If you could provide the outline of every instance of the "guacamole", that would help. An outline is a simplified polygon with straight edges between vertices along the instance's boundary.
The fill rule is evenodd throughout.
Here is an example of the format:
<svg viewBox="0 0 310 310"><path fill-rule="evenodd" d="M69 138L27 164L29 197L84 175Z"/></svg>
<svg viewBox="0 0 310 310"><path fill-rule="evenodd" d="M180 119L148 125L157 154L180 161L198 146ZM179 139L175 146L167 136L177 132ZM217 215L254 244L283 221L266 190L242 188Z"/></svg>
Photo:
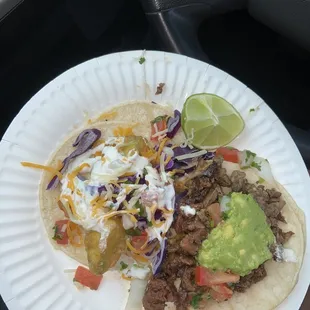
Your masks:
<svg viewBox="0 0 310 310"><path fill-rule="evenodd" d="M275 240L273 233L267 223L265 214L252 196L239 193L232 193L231 200L228 205L229 209L226 213L228 218L212 230L207 239L203 242L198 255L198 261L200 265L216 270L224 271L229 270L233 273L243 276L248 274L264 262L272 257L269 247Z"/></svg>

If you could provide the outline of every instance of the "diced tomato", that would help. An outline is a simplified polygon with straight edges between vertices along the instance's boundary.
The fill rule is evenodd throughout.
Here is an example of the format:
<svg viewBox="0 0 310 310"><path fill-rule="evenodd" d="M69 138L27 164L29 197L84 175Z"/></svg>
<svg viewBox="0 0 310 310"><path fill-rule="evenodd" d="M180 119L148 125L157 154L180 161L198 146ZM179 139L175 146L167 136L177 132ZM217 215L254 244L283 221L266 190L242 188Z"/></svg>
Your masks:
<svg viewBox="0 0 310 310"><path fill-rule="evenodd" d="M68 236L66 227L67 227L68 222L67 218L66 220L59 220L55 222L54 230L54 234L53 239L59 244L65 245L68 244Z"/></svg>
<svg viewBox="0 0 310 310"><path fill-rule="evenodd" d="M213 272L207 268L206 268L202 266L197 266L195 272L195 276L196 284L199 286L206 286L211 287L215 285L226 283L235 283L239 281L240 280L240 276L238 275L227 273L220 271Z"/></svg>
<svg viewBox="0 0 310 310"><path fill-rule="evenodd" d="M221 209L219 203L213 203L207 207L207 210L212 218L212 219L214 223L214 227L215 227L220 223L222 219L221 218Z"/></svg>
<svg viewBox="0 0 310 310"><path fill-rule="evenodd" d="M153 141L158 141L158 135L157 137L153 137L153 135L166 129L167 127L167 118L165 117L161 117L160 120L152 124L151 139ZM157 132L156 130L157 127Z"/></svg>
<svg viewBox="0 0 310 310"><path fill-rule="evenodd" d="M239 161L239 153L240 151L236 149L227 147L221 147L216 150L216 155L222 155L225 161L231 162L234 163L238 163Z"/></svg>
<svg viewBox="0 0 310 310"><path fill-rule="evenodd" d="M141 248L146 242L148 238L148 235L146 231L142 231L140 236L133 236L131 240L133 246L137 249L141 249Z"/></svg>
<svg viewBox="0 0 310 310"><path fill-rule="evenodd" d="M96 275L92 274L89 270L81 266L79 266L76 270L74 278L74 280L87 287L88 287L93 290L97 290L100 284L102 279L102 275Z"/></svg>
<svg viewBox="0 0 310 310"><path fill-rule="evenodd" d="M211 288L210 292L209 292L212 298L218 302L221 302L227 300L231 298L233 294L233 291L225 284L220 284L218 285L213 285Z"/></svg>

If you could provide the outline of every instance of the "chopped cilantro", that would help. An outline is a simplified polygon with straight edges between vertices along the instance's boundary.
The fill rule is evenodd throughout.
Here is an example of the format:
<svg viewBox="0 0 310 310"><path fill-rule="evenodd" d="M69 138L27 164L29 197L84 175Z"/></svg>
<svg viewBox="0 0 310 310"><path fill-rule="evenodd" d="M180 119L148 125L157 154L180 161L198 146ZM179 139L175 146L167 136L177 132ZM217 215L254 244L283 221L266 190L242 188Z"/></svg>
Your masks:
<svg viewBox="0 0 310 310"><path fill-rule="evenodd" d="M127 268L128 266L128 264L127 264L122 261L120 263L121 267L120 268L121 271Z"/></svg>
<svg viewBox="0 0 310 310"><path fill-rule="evenodd" d="M132 229L125 230L126 234L132 236L139 236L141 235L141 231L140 230L136 228L137 229L133 228L130 228Z"/></svg>
<svg viewBox="0 0 310 310"><path fill-rule="evenodd" d="M213 228L214 226L214 222L211 218L210 223L210 227Z"/></svg>
<svg viewBox="0 0 310 310"><path fill-rule="evenodd" d="M157 123L166 119L167 117L167 115L161 115L163 116L158 116L153 120L150 122L153 124Z"/></svg>
<svg viewBox="0 0 310 310"><path fill-rule="evenodd" d="M51 238L54 240L62 240L62 235L58 232L58 228L56 224L53 228L54 232L54 236Z"/></svg>
<svg viewBox="0 0 310 310"><path fill-rule="evenodd" d="M141 216L145 216L146 214L145 209L142 204L141 204L138 200L134 206L134 208L139 209L139 215Z"/></svg>
<svg viewBox="0 0 310 310"><path fill-rule="evenodd" d="M151 221L148 221L147 225L149 226L147 227L152 227L153 225Z"/></svg>
<svg viewBox="0 0 310 310"><path fill-rule="evenodd" d="M261 170L261 165L260 165L257 163L256 162L252 162L251 165L251 167L253 167L259 170L260 172Z"/></svg>
<svg viewBox="0 0 310 310"><path fill-rule="evenodd" d="M141 268L138 264L134 263L133 266L135 268Z"/></svg>
<svg viewBox="0 0 310 310"><path fill-rule="evenodd" d="M259 180L255 183L261 184L265 182L265 180L263 178L259 177Z"/></svg>
<svg viewBox="0 0 310 310"><path fill-rule="evenodd" d="M254 153L248 150L246 150L246 157L245 161L248 162L251 157L255 158L256 157L256 153Z"/></svg>
<svg viewBox="0 0 310 310"><path fill-rule="evenodd" d="M139 58L139 64L141 64L141 65L146 61L145 56L144 58L143 56Z"/></svg>
<svg viewBox="0 0 310 310"><path fill-rule="evenodd" d="M202 299L202 294L200 293L195 295L192 298L190 303L193 308L196 309L199 307L199 304Z"/></svg>
<svg viewBox="0 0 310 310"><path fill-rule="evenodd" d="M255 111L254 107L253 109L252 107L249 111L250 113Z"/></svg>
<svg viewBox="0 0 310 310"><path fill-rule="evenodd" d="M211 295L208 293L206 297L207 300L211 299Z"/></svg>
<svg viewBox="0 0 310 310"><path fill-rule="evenodd" d="M222 214L222 218L223 220L227 220L228 219L228 215L227 212L223 212Z"/></svg>

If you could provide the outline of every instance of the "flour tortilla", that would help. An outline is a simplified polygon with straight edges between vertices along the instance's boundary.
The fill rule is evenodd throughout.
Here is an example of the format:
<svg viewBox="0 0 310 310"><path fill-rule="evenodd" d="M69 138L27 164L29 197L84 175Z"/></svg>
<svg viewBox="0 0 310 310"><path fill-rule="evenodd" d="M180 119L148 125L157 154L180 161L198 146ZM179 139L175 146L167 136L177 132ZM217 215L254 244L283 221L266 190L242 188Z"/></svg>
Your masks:
<svg viewBox="0 0 310 310"><path fill-rule="evenodd" d="M286 190L278 183L273 186L264 182L263 185L267 188L275 188L282 193L282 197L287 202L282 211L282 213L286 220L287 224L282 223L278 226L284 231L293 231L294 235L290 239L283 247L293 249L297 258L297 263L278 263L272 260L265 263L265 267L267 275L263 280L253 285L243 293L235 292L230 300L218 303L213 300L208 300L202 309L215 310L221 309L230 310L267 310L276 308L290 293L297 282L299 271L302 265L305 248L305 217L303 211L299 209L295 202ZM252 169L243 170L246 174L247 179L250 183L254 183L260 179ZM230 177L232 171L241 169L238 164L224 162L223 167L227 169L227 173Z"/></svg>
<svg viewBox="0 0 310 310"><path fill-rule="evenodd" d="M219 303L209 300L203 309L215 310L220 309L230 309L243 310L247 309L256 310L262 310L273 309L283 301L290 293L294 287L298 279L298 274L303 260L305 245L305 222L304 213L297 206L292 198L280 184L276 184L277 189L281 192L286 203L282 212L288 223L289 224L281 224L281 228L285 231L291 230L295 233L284 247L293 249L298 259L298 263L277 263L273 261L269 261L265 265L267 276L263 281L253 285L244 293L234 293L233 297L228 301ZM106 112L116 112L115 116L112 120L96 122L91 125L85 125L74 132L68 137L51 157L47 164L49 165L56 166L58 160L62 160L71 153L73 149L72 144L80 132L86 128L97 128L101 130L103 139L113 135L113 130L118 127L125 127L134 126L133 131L135 135L142 136L149 140L151 132L150 122L156 117L164 114L173 115L173 110L171 107L139 101L141 102L132 102L118 105ZM60 193L60 188L52 191L46 191L46 187L52 176L50 173L44 173L40 185L40 202L42 218L46 228L47 233L54 247L62 251L82 264L88 266L86 252L84 247L77 248L70 245L66 246L58 246L56 242L52 240L53 232L53 227L56 220L65 219L63 212L58 207L57 203ZM248 179L252 184L258 180L257 175L251 170L245 170ZM223 166L227 169L229 176L233 170L238 170L240 166L225 162ZM178 144L184 141L184 135L181 130L175 137L173 142ZM137 304L141 304L141 296L136 296L139 300ZM267 184L262 184L268 187L272 187Z"/></svg>

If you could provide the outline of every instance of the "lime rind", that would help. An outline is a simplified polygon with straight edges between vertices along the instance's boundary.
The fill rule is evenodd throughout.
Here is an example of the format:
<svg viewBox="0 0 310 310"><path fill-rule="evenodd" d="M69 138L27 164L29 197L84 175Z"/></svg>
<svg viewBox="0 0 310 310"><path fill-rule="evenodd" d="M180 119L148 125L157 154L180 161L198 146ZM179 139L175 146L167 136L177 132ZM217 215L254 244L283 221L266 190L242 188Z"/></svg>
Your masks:
<svg viewBox="0 0 310 310"><path fill-rule="evenodd" d="M200 149L215 149L229 143L237 137L244 130L244 122L238 111L228 102L224 99L214 94L202 93L189 96L184 105L182 112L182 128L187 138L191 137L194 134L191 144Z"/></svg>

